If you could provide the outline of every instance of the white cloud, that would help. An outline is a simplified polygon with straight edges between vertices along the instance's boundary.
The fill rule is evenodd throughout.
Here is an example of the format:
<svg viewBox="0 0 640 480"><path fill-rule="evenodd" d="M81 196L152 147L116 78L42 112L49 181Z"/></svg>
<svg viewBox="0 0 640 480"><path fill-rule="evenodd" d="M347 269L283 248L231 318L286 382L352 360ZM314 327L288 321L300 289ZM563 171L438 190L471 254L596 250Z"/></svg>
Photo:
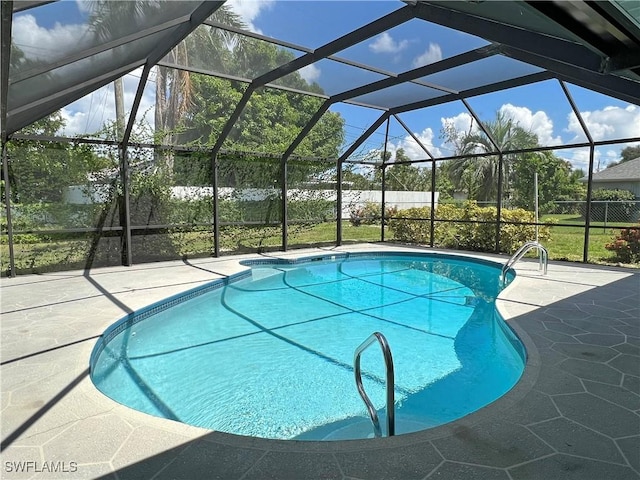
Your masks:
<svg viewBox="0 0 640 480"><path fill-rule="evenodd" d="M607 106L600 110L586 111L580 113L594 141L636 137L640 137L640 107L633 105L629 105L624 108L613 106ZM609 146L607 150L596 148L594 154L594 170L603 169L607 164L620 160L620 150L632 144L619 144L619 150L614 150ZM566 131L575 134L568 143L586 141L586 137L575 114L571 112L567 119L568 123ZM589 149L570 150L572 156L567 159L577 168L581 168L587 171L589 163Z"/></svg>
<svg viewBox="0 0 640 480"><path fill-rule="evenodd" d="M438 44L430 43L426 51L420 55L413 60L412 64L414 68L437 62L443 58L441 48Z"/></svg>
<svg viewBox="0 0 640 480"><path fill-rule="evenodd" d="M91 13L95 7L95 4L92 2L88 2L85 0L76 0L76 5L79 11L85 13Z"/></svg>
<svg viewBox="0 0 640 480"><path fill-rule="evenodd" d="M563 144L560 136L553 136L553 122L544 111L538 111L534 113L527 107L520 107L509 104L503 104L499 111L503 114L517 123L520 127L537 135L539 144L545 146L551 146Z"/></svg>
<svg viewBox="0 0 640 480"><path fill-rule="evenodd" d="M116 117L113 84L108 84L61 109L61 113L66 123L62 134L70 137L99 131L108 123L115 121ZM125 115L128 115L134 100L142 69L140 68L123 77ZM142 99L138 112L138 119L150 108L155 104L155 94L154 83L149 82ZM153 114L147 114L145 120L153 129L154 121Z"/></svg>
<svg viewBox="0 0 640 480"><path fill-rule="evenodd" d="M558 136L553 136L553 122L544 111L533 112L526 107L520 107L509 104L505 104L500 107L499 112L516 122L520 127L537 135L541 145L548 146L558 145L562 144L562 139ZM441 121L443 128L450 124L458 132L465 133L469 132L471 126L471 132L477 132L481 130L469 113L463 112L454 117L442 118Z"/></svg>
<svg viewBox="0 0 640 480"><path fill-rule="evenodd" d="M234 13L238 14L247 25L249 30L256 33L263 33L260 29L255 26L254 22L263 10L271 8L275 4L275 0L228 0L225 4L229 6L233 11Z"/></svg>
<svg viewBox="0 0 640 480"><path fill-rule="evenodd" d="M313 64L310 64L297 71L303 79L309 83L314 83L312 82L317 81L321 74L320 69Z"/></svg>
<svg viewBox="0 0 640 480"><path fill-rule="evenodd" d="M403 149L408 158L412 160L425 159L429 158L427 154L411 135L407 135L396 143L389 142L387 146L388 150L392 153L391 159L395 161L396 150ZM434 157L438 157L442 155L441 150L433 144L434 134L432 128L425 128L422 132L416 135L421 144L425 146Z"/></svg>
<svg viewBox="0 0 640 480"><path fill-rule="evenodd" d="M624 108L612 106L607 106L600 110L588 111L580 112L590 133L595 141L612 139L617 138L628 138L640 136L640 107L633 105L629 105ZM582 129L574 113L572 111L568 117L568 131L574 133L575 137L572 141L584 140L584 135Z"/></svg>
<svg viewBox="0 0 640 480"><path fill-rule="evenodd" d="M602 161L601 167L605 167L611 163L616 162L620 160L620 155L618 151L609 149L605 151L603 156Z"/></svg>
<svg viewBox="0 0 640 480"><path fill-rule="evenodd" d="M37 59L45 58L52 61L78 50L89 40L89 28L87 24L75 24L63 25L57 22L51 29L40 26L34 16L29 14L21 14L14 17L12 36L13 40L23 51L28 58ZM105 124L115 120L115 104L112 83L60 109L66 124L62 133L66 136L98 132ZM254 24L260 13L274 4L274 0L230 0L227 4L246 22L251 30L258 31ZM124 76L125 111L128 116L138 85L140 70L130 75ZM155 83L149 83L138 111L140 116L155 104ZM304 73L311 79L318 76L320 72L316 67L310 66ZM89 4L78 2L79 11L86 13L90 11ZM153 114L147 114L145 120L153 128L154 121Z"/></svg>
<svg viewBox="0 0 640 480"><path fill-rule="evenodd" d="M369 49L375 53L397 53L405 49L409 44L408 40L403 40L399 42L395 41L388 32L384 32L377 37L373 43L369 44Z"/></svg>
<svg viewBox="0 0 640 480"><path fill-rule="evenodd" d="M469 113L463 112L453 117L441 117L441 123L442 129L445 130L452 128L461 135L470 132L476 132L480 131L477 123ZM454 155L456 152L456 146L445 139L445 140L440 147L444 152L444 156Z"/></svg>
<svg viewBox="0 0 640 480"><path fill-rule="evenodd" d="M559 155L569 161L575 169L581 169L586 173L589 169L589 160L590 154L588 148L581 148L577 149L570 149L559 152ZM595 149L594 154L594 171L604 168L604 166L610 162L603 158L602 152L598 149ZM598 168L599 164L601 168Z"/></svg>
<svg viewBox="0 0 640 480"><path fill-rule="evenodd" d="M589 160L589 149L580 148L576 149L569 149L556 152L559 156L570 162L575 169L581 169L585 172L589 171L588 170ZM599 154L596 152L596 156Z"/></svg>
<svg viewBox="0 0 640 480"><path fill-rule="evenodd" d="M21 49L26 57L32 59L46 59L50 61L60 58L72 51L77 51L82 38L88 31L87 25L63 25L56 23L53 28L49 29L39 26L34 16L29 14L15 16L12 26L12 39L15 45Z"/></svg>
<svg viewBox="0 0 640 480"><path fill-rule="evenodd" d="M581 141L586 141L586 137L578 120L574 112L570 112L567 116L567 121L568 125L565 131L575 134L571 140L572 142Z"/></svg>
<svg viewBox="0 0 640 480"><path fill-rule="evenodd" d="M469 113L463 112L453 117L441 118L442 129L446 129L449 124L458 132L462 133L466 133L470 131L474 132L479 131L477 124Z"/></svg>
<svg viewBox="0 0 640 480"><path fill-rule="evenodd" d="M612 163L617 162L621 159L620 150L614 150L610 145L606 147L596 147L594 150L594 171L598 171L602 170ZM561 151L556 153L570 162L574 168L578 168L588 172L589 168L589 160L590 152L589 148L580 148L576 149L570 149ZM634 143L620 145L620 149L624 148L626 146L632 146Z"/></svg>
<svg viewBox="0 0 640 480"><path fill-rule="evenodd" d="M15 16L13 24L13 40L23 51L26 56L31 59L45 59L52 61L79 49L91 39L87 25L72 24L64 25L57 23L51 28L46 28L38 25L36 18L29 14ZM116 117L113 84L109 84L61 109L61 114L66 123L64 130L58 133L68 136L72 136L96 132L102 129L106 123L114 121ZM126 113L130 110L138 86L141 69L139 69L124 77L124 97ZM139 112L143 112L155 103L154 94L148 95L153 88L148 88L140 106ZM68 69L85 67L68 66ZM152 123L154 118L146 119Z"/></svg>

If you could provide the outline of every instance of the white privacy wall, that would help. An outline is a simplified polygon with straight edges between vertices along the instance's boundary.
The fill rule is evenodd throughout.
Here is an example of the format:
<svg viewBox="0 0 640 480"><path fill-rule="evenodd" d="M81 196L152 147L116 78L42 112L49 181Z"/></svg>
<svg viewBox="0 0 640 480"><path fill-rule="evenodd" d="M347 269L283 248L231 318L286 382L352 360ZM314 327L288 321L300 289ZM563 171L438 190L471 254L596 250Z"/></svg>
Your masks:
<svg viewBox="0 0 640 480"><path fill-rule="evenodd" d="M431 192L413 191L387 191L385 195L385 204L387 208L392 207L403 209L418 207L429 207L431 203ZM342 190L342 218L349 218L352 210L368 203L382 204L382 191L376 190ZM107 200L108 193L107 188L98 184L88 188L84 186L68 186L65 196L65 202L72 204L82 204L101 203ZM218 189L218 194L221 199L234 199L240 201L261 201L270 198L275 199L279 197L281 191L277 189L243 189L239 190L228 187ZM289 189L287 192L289 201L319 199L337 202L337 190ZM211 197L214 191L211 187L177 186L171 188L173 198L185 200ZM435 192L434 199L437 207L439 192Z"/></svg>

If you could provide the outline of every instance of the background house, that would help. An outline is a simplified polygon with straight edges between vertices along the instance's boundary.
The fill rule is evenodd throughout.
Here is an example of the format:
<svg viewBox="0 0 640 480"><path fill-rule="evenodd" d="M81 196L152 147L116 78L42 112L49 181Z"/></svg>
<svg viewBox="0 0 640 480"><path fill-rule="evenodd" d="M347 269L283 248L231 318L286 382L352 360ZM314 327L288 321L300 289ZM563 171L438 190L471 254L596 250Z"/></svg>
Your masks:
<svg viewBox="0 0 640 480"><path fill-rule="evenodd" d="M622 190L627 190L634 193L636 199L640 199L640 157L626 161L593 174L592 183L593 181L593 189ZM583 181L587 181L586 176Z"/></svg>

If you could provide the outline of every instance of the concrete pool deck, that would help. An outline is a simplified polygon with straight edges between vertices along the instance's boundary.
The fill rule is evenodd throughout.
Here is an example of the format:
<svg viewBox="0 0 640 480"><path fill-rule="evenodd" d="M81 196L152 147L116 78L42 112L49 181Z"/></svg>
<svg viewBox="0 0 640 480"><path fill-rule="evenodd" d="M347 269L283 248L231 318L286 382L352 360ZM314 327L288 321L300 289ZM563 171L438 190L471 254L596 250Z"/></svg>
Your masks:
<svg viewBox="0 0 640 480"><path fill-rule="evenodd" d="M608 480L640 479L640 271L569 263L551 263L546 278L537 271L537 261L519 261L516 279L497 301L500 312L525 343L529 356L523 378L509 393L492 404L457 421L430 430L383 439L330 442L277 441L229 435L156 418L117 404L96 390L89 377L89 356L101 332L124 315L154 302L245 268L237 261L259 255L245 255L54 273L1 279L2 305L0 364L2 445L0 477L4 479L36 478L41 479L268 479L491 479ZM310 249L271 253L267 256L295 257L332 251L438 251L397 247L386 244L367 244L329 249ZM472 255L504 262L505 256Z"/></svg>

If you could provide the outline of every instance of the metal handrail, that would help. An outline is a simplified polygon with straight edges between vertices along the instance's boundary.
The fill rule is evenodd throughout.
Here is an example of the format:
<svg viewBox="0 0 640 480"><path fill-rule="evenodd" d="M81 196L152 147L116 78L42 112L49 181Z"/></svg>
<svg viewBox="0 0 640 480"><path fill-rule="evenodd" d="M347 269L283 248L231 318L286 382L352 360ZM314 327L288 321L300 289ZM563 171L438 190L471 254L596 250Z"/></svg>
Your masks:
<svg viewBox="0 0 640 480"><path fill-rule="evenodd" d="M546 248L538 242L534 241L530 241L522 245L502 267L501 280L503 283L505 280L507 271L530 250L537 249L539 253L539 270L543 270L543 275L547 275L548 259L548 252Z"/></svg>
<svg viewBox="0 0 640 480"><path fill-rule="evenodd" d="M393 361L390 348L386 339L382 333L378 332L374 332L355 350L354 359L354 367L356 385L359 393L365 404L371 418L373 424L375 437L382 437L378 416L375 408L366 393L363 386L362 381L360 365L360 357L363 351L376 341L380 344L384 358L386 369L386 399L387 421L387 428L388 436L395 436L394 391L394 372Z"/></svg>

